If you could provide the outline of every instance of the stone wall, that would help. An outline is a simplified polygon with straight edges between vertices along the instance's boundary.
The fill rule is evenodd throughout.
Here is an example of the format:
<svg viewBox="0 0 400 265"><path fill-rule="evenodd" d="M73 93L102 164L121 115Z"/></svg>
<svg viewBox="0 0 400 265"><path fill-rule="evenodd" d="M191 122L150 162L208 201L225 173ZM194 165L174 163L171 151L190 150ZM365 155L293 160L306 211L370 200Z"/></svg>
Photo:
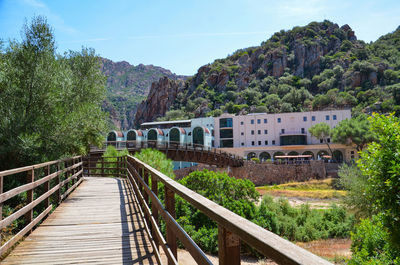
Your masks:
<svg viewBox="0 0 400 265"><path fill-rule="evenodd" d="M312 179L321 179L327 177L324 162L320 161L310 161L310 164L294 165L290 165L282 164L282 165L270 163L258 163L248 162L242 167L237 167L219 168L202 164L193 167L176 170L175 171L178 180L183 177L196 170L201 170L206 169L219 172L226 172L231 176L238 178L251 180L256 186L268 185L286 183L292 181L304 181Z"/></svg>

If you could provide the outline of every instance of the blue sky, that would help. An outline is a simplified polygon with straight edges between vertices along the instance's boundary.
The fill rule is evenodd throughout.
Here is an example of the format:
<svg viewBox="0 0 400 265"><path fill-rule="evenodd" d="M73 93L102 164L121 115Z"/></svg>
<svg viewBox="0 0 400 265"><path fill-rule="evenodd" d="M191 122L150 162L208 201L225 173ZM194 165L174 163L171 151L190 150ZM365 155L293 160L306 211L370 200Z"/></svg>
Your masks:
<svg viewBox="0 0 400 265"><path fill-rule="evenodd" d="M192 75L203 65L224 57L238 49L258 45L277 31L307 24L312 21L330 20L340 25L349 24L355 32L358 38L368 42L376 40L380 36L393 31L400 25L400 0L357 1L343 0L277 0L273 1L251 0L163 0L107 0L70 0L66 1L56 0L51 1L39 0L0 0L0 38L4 40L13 39L20 39L20 32L25 19L29 19L34 15L45 15L54 30L59 53L68 50L80 50L82 46L93 47L99 55L117 61L125 60L132 64L151 64L164 67L178 74Z"/></svg>

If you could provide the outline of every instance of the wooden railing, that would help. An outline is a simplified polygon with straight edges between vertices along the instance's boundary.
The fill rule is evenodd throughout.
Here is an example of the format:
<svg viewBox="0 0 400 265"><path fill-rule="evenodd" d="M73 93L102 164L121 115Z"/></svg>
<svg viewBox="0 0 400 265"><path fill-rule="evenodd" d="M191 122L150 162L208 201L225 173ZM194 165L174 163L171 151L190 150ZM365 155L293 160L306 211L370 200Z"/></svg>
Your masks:
<svg viewBox="0 0 400 265"><path fill-rule="evenodd" d="M102 147L90 146L90 153L103 153L107 146L111 145L119 149L128 149L132 153L139 150L147 148L151 148L156 149L168 154L168 152L179 151L188 153L192 153L203 154L214 158L211 162L216 163L216 161L220 162L222 166L232 165L233 166L243 166L244 161L242 157L220 150L211 147L198 144L166 141L156 141L148 140L144 141L112 141L104 142Z"/></svg>
<svg viewBox="0 0 400 265"><path fill-rule="evenodd" d="M83 158L83 162L84 170L83 174L86 176L114 177L126 177L126 171L127 167L126 162L126 156L118 157L92 157L88 156Z"/></svg>
<svg viewBox="0 0 400 265"><path fill-rule="evenodd" d="M162 247L168 258L168 264L178 264L177 249L177 238L198 264L212 264L205 254L175 220L175 195L179 196L201 211L218 224L218 232L219 264L228 265L240 264L240 241L244 242L257 250L262 254L280 264L331 264L325 260L305 250L269 231L247 220L187 188L132 156L127 156L126 162L128 179L133 188L136 197L141 207L140 211L145 223L147 234L153 241L156 257L160 260L159 246ZM158 197L158 186L159 182L164 186L165 194L165 205L162 204ZM159 220L160 216L166 224L166 238L161 234Z"/></svg>
<svg viewBox="0 0 400 265"><path fill-rule="evenodd" d="M10 239L0 246L0 257L25 235L31 231L43 218L49 214L51 210L63 200L81 183L82 179L83 165L81 156L75 157L53 161L40 164L13 169L0 172L0 229L1 231L23 216L25 220L24 227ZM23 207L2 219L2 206L8 201L26 191L26 199ZM19 186L3 192L4 183L13 180L10 178L15 178L21 181L25 180L25 184ZM54 195L52 201L54 205L51 204L50 196ZM34 209L37 215L34 219Z"/></svg>

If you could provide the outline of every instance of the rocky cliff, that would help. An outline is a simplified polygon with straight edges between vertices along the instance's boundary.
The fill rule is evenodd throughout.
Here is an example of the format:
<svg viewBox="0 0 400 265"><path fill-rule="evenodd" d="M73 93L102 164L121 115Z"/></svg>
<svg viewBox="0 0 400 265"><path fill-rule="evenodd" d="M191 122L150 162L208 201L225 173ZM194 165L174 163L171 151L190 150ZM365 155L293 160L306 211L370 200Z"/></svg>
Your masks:
<svg viewBox="0 0 400 265"><path fill-rule="evenodd" d="M109 113L112 124L119 129L127 129L132 127L137 106L141 101L147 97L152 83L159 80L162 77L167 77L171 80L176 80L186 77L175 75L169 70L157 66L140 64L136 66L131 65L127 62L114 62L108 59L101 58L101 70L107 78L106 86L107 88L107 97L103 105L103 109Z"/></svg>
<svg viewBox="0 0 400 265"><path fill-rule="evenodd" d="M296 27L291 30L278 32L259 46L239 50L226 58L216 60L210 64L200 67L197 73L183 83L163 78L153 85L148 98L140 104L148 110L157 109L156 111L141 111L136 113L135 120L136 125L143 121L151 121L163 116L170 110L179 111L186 117L196 117L210 115L217 115L223 112L235 113L262 112L283 112L356 107L360 109L385 102L383 111L393 110L392 87L388 86L399 80L400 70L399 42L382 40L398 38L400 30L393 32L371 44L366 44L358 39L349 25L340 26L329 21L313 22L304 27ZM391 47L394 55L387 56L382 45L387 49ZM394 71L390 81L387 77L388 71ZM156 98L163 98L164 102L157 102ZM389 87L386 91L381 87Z"/></svg>

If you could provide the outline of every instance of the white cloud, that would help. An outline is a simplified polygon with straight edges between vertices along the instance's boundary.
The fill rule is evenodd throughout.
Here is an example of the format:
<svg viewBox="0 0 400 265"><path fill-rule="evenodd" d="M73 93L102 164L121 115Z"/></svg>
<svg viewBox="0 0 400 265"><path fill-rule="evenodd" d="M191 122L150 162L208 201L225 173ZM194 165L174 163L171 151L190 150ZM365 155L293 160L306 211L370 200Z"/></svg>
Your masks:
<svg viewBox="0 0 400 265"><path fill-rule="evenodd" d="M260 31L256 31L252 32L229 32L209 33L192 33L174 34L158 35L154 35L134 36L128 37L128 39L152 39L171 38L182 38L199 37L203 37L224 36L234 36L255 35L262 35L269 34L268 32Z"/></svg>
<svg viewBox="0 0 400 265"><path fill-rule="evenodd" d="M21 0L22 4L31 7L35 13L46 16L50 23L55 29L55 30L59 30L69 34L72 35L78 33L78 32L79 31L72 27L67 25L63 19L58 15L51 11L49 7L44 3L38 0Z"/></svg>
<svg viewBox="0 0 400 265"><path fill-rule="evenodd" d="M27 5L38 8L47 8L47 6L43 3L39 1L35 0L23 0L23 2Z"/></svg>
<svg viewBox="0 0 400 265"><path fill-rule="evenodd" d="M319 15L329 10L330 6L328 5L329 1L325 0L311 0L307 1L301 0L289 0L285 1L279 1L276 7L281 10L280 12L286 16L312 16Z"/></svg>

